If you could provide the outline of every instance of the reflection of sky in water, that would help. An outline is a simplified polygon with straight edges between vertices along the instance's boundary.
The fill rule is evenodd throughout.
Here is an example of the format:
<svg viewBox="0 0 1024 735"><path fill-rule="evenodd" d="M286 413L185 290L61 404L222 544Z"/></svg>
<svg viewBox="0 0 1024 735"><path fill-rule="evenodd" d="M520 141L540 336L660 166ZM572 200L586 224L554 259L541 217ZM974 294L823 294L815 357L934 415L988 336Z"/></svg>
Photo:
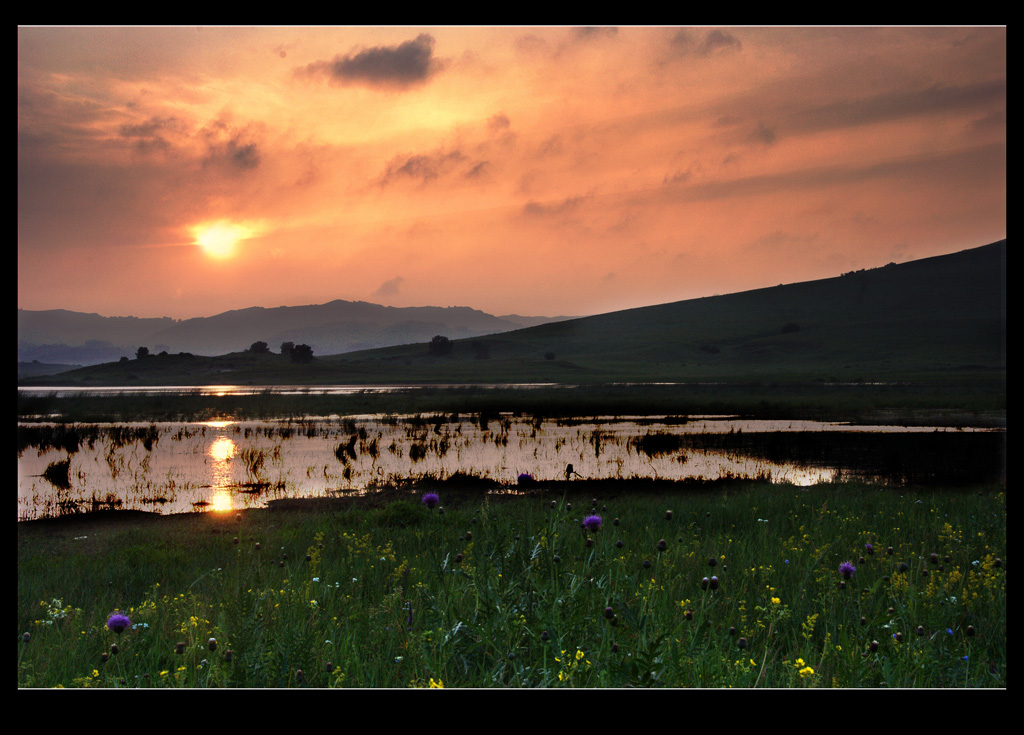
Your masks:
<svg viewBox="0 0 1024 735"><path fill-rule="evenodd" d="M227 421L159 423L160 437L149 452L138 442L113 447L108 434L71 455L72 490L60 496L41 475L49 463L68 457L64 451L27 449L19 461L19 519L55 513L57 501L72 500L84 511L93 499L121 498L121 508L166 513L258 507L277 497L316 497L338 492L362 492L375 483L429 476L444 478L460 472L514 485L519 472L528 472L539 480L563 479L567 463L583 478L661 478L770 477L772 481L808 485L833 479L834 469L753 459L733 452L686 448L653 456L638 451L630 442L649 433L727 433L731 431L856 431L857 427L815 422L743 422L730 417L693 417L687 424L660 419L640 421L610 417L567 422L507 416L492 418L483 429L476 417L463 414L459 419L363 416L358 418L249 422ZM252 476L245 460L252 451L261 454L258 476ZM934 427L918 427L915 431L934 431ZM352 452L340 450L352 441Z"/></svg>

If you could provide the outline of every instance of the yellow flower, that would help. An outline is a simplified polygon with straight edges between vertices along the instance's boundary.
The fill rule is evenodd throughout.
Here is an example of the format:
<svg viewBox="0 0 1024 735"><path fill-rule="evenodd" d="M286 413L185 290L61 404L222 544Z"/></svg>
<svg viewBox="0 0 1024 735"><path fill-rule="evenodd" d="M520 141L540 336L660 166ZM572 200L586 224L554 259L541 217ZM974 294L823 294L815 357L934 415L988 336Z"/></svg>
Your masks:
<svg viewBox="0 0 1024 735"><path fill-rule="evenodd" d="M812 667L808 666L800 669L799 673L801 677L806 678L814 675L814 671Z"/></svg>
<svg viewBox="0 0 1024 735"><path fill-rule="evenodd" d="M432 677L429 680L429 688L444 688L443 681L439 680L435 681Z"/></svg>
<svg viewBox="0 0 1024 735"><path fill-rule="evenodd" d="M773 604L777 605L781 603L781 599L777 597L772 597L771 600L772 604Z"/></svg>

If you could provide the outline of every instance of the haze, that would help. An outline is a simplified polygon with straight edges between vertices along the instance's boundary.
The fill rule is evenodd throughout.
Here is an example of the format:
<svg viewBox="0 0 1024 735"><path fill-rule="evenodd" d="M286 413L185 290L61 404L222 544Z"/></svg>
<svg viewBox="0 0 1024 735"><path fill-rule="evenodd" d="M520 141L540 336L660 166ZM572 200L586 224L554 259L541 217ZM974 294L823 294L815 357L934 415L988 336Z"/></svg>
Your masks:
<svg viewBox="0 0 1024 735"><path fill-rule="evenodd" d="M88 27L18 29L18 306L25 309L66 309L118 316L191 318L239 308L362 300L397 306L470 306L498 315L584 315L819 278L981 246L1006 236L1006 27L849 28L565 27Z"/></svg>

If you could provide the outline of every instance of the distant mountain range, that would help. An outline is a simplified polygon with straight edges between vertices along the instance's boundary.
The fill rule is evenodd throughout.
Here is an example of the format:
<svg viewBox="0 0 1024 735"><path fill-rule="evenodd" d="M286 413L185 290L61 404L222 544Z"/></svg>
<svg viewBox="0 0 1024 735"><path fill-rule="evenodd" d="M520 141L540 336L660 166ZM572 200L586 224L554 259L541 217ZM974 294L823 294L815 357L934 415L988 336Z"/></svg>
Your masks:
<svg viewBox="0 0 1024 735"><path fill-rule="evenodd" d="M336 300L325 304L269 308L254 307L191 319L113 317L63 310L18 310L18 345L19 375L52 373L74 366L84 366L116 361L123 356L134 357L140 345L154 354L162 352L214 356L247 350L254 342L263 341L276 353L283 343L308 344L317 356L428 341L437 334L456 339L505 332L569 318L565 317L494 316L468 307L391 307L371 303Z"/></svg>

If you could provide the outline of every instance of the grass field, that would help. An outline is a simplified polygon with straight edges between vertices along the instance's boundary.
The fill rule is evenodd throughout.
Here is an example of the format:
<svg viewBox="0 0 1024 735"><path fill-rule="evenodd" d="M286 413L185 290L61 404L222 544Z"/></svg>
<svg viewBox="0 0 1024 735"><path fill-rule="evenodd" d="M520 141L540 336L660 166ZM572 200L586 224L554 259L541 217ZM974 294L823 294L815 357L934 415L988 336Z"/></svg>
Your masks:
<svg viewBox="0 0 1024 735"><path fill-rule="evenodd" d="M18 525L18 687L760 687L1006 687L1006 487L919 491L855 484L796 487L754 483L714 483L693 491L656 495L619 493L591 498L585 483L563 496L452 495L429 509L418 494L331 511L258 510L240 513L34 522ZM114 613L125 614L132 624L119 634L107 627Z"/></svg>

